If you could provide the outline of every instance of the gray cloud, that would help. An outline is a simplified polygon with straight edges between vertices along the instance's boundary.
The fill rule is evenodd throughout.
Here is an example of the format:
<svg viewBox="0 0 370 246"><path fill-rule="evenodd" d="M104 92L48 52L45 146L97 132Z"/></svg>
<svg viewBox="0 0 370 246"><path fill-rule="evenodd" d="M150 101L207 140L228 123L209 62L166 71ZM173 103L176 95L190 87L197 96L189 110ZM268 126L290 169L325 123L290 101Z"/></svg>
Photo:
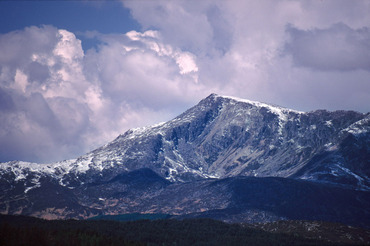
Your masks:
<svg viewBox="0 0 370 246"><path fill-rule="evenodd" d="M343 23L339 23L325 29L301 30L292 26L288 26L287 29L291 39L286 45L285 52L293 57L294 65L307 67L319 70L333 70L346 71L359 69L370 70L370 29L366 27L359 29L353 29Z"/></svg>
<svg viewBox="0 0 370 246"><path fill-rule="evenodd" d="M229 51L230 48L232 44L233 34L234 31L232 26L230 22L219 7L215 5L212 5L207 9L206 13L207 19L212 29L212 39L215 50L221 52L221 54L224 54Z"/></svg>

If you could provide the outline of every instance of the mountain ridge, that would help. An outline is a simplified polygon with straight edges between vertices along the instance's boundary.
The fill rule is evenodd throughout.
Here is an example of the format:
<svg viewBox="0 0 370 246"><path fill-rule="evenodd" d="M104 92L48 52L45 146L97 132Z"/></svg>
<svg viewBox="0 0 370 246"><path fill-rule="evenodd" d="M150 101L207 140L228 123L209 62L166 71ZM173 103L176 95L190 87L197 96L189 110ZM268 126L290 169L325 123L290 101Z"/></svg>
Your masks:
<svg viewBox="0 0 370 246"><path fill-rule="evenodd" d="M185 164L183 158L184 158L178 150L179 141L184 140L190 142L200 135L206 124L212 123L214 115L218 111L223 110L224 105L220 105L227 100L228 106L239 103L243 103L254 106L259 110L266 110L263 121L269 120L278 136L277 140L281 139L283 128L293 120L301 121L297 116L318 114L319 118L324 115L337 114L341 115L348 114L357 119L346 125L339 133L341 135L348 133L355 135L359 133L359 127L349 127L362 124L366 126L361 131L369 133L370 115L358 113L353 111L336 111L332 112L320 110L306 113L299 111L274 106L267 104L226 96L220 96L216 94L212 94L196 105L168 122L162 123L147 127L131 129L120 135L111 142L89 153L78 158L50 164L39 164L23 162L9 162L0 164L2 167L7 166L19 167L19 169L14 171L17 175L17 179L24 177L20 171L24 166L28 166L32 170L41 169L40 172L52 174L73 172L77 174L85 172L92 168L101 171L106 168L104 161L114 162L116 160L121 162L120 168L127 170L134 170L127 167L130 160L141 157L142 151L131 150L129 161L122 160L122 156L128 152L114 153L114 151L119 152L123 142L133 142L146 137L152 137L156 135L157 139L152 140L158 145L152 147L156 159L161 158L161 149L165 143L172 140L172 150L168 151L166 160L162 160L162 165L168 165L167 170L156 170L162 176L167 173L166 178L173 181L187 181L180 178L172 177L172 173L178 172L178 169L185 169L185 172L193 173L202 178L218 178L242 174L234 171L228 175L220 173L215 164L206 166L214 160L217 164L225 160L231 162L225 152L225 159L213 160L214 156L209 156L211 153L201 153L203 160L194 168L189 168L189 164ZM242 124L247 125L240 119L244 116L237 113L230 118L232 128L225 130L232 131L229 135L240 134L234 130ZM251 171L245 171L244 175L250 176L251 175L271 176L271 172L264 175L266 170L262 168L262 174L253 173L253 167L261 164L256 161L248 165ZM191 126L197 129L182 129L198 116L199 112L206 112L203 118L203 122L197 122ZM336 148L335 144L328 141L321 148L326 147L329 151ZM279 147L272 143L267 146L264 144L256 147L268 148L272 151ZM229 144L236 136L232 136L225 140L223 144ZM294 144L294 140L291 133L286 142ZM329 127L333 125L330 119L323 123ZM233 163L242 162L245 156L241 156ZM265 137L262 132L256 139L262 141L261 137ZM299 149L307 146L301 146L298 142L295 147ZM309 124L309 127L315 130L316 124ZM211 132L213 138L221 137ZM203 168L208 168L210 171L204 173ZM276 171L278 173L272 176L285 176ZM206 142L210 137L208 136L201 141ZM139 166L139 168L145 167L152 168L149 164L146 166ZM169 134L168 129L176 128ZM117 148L113 151L105 150L113 148ZM257 145L256 140L250 144ZM179 146L186 150L187 146ZM286 119L293 116L296 119ZM279 118L274 121L271 117ZM240 140L247 140L247 136ZM255 155L258 150L253 149ZM100 157L101 161L94 161ZM205 146L201 144L197 148ZM153 163L153 159L147 162ZM186 161L195 162L191 160L184 160ZM213 106L213 110L208 109ZM185 132L184 131L191 133L190 135ZM227 168L232 169L229 165ZM279 145L279 141L275 141Z"/></svg>
<svg viewBox="0 0 370 246"><path fill-rule="evenodd" d="M364 114L352 111L333 111L319 110L306 113L257 102L212 94L170 121L147 127L131 129L120 135L112 141L76 159L48 164L39 164L14 161L0 164L0 189L3 193L0 198L0 213L17 213L41 216L86 217L107 213L128 212L158 212L155 207L159 205L157 198L166 199L173 205L168 211L158 211L165 213L176 213L176 204L183 200L188 202L189 209L181 210L183 214L196 212L205 213L211 209L229 208L230 197L219 189L221 200L213 199L214 205L200 206L202 200L215 194L202 191L197 199L193 200L194 195L186 192L184 187L195 193L208 182L212 184L229 178L237 180L241 177L250 177L261 178L261 182L269 177L287 179L287 183L281 187L288 189L289 180L308 181L319 185L319 189L326 190L333 186L350 191L362 198L370 190L370 114ZM259 218L281 218L280 215L241 209L247 216L257 212ZM45 197L44 190L51 192L50 201L34 207L36 197ZM362 199L357 206L366 215L369 201ZM54 203L58 194L63 196L63 206ZM247 182L243 186L246 190L251 184ZM340 193L336 193L338 197L334 199L340 201ZM348 211L343 207L339 207L339 211ZM135 206L144 209L135 211ZM281 206L278 200L275 206Z"/></svg>

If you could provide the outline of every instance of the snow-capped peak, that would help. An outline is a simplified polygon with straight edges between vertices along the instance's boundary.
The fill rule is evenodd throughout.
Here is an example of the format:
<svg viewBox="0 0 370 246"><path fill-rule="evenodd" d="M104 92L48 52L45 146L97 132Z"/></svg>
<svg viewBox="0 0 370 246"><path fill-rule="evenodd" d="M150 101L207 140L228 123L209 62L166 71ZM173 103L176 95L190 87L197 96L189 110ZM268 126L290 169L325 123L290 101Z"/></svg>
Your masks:
<svg viewBox="0 0 370 246"><path fill-rule="evenodd" d="M291 109L275 105L261 102L249 100L231 96L226 96L213 93L209 97L230 99L235 101L242 102L250 104L259 108L263 108L262 107L269 109L272 112L278 115L280 115L283 113L287 113L291 112L299 114L302 114L306 112Z"/></svg>
<svg viewBox="0 0 370 246"><path fill-rule="evenodd" d="M113 141L77 159L49 164L41 164L17 162L0 164L0 173L11 172L19 179L26 178L27 173L47 175L58 181L62 185L68 185L74 183L90 182L91 176L98 177L104 173L106 180L121 172L130 171L142 168L150 168L164 178L174 181L185 181L193 179L215 177L220 178L239 175L268 176L274 176L287 177L297 172L316 154L324 148L336 145L338 133L343 130L348 132L365 133L369 132L368 119L364 115L345 112L338 114L325 112L325 119L317 113L306 113L268 104L234 97L211 94L197 105L170 121L146 127L132 129L119 136Z"/></svg>

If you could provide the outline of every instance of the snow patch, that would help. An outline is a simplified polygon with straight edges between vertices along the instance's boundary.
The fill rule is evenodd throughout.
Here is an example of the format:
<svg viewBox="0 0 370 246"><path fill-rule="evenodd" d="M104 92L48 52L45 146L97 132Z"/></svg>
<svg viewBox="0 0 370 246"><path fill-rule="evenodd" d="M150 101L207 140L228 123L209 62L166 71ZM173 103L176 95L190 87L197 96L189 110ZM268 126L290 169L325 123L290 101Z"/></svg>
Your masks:
<svg viewBox="0 0 370 246"><path fill-rule="evenodd" d="M42 184L38 183L33 186L27 187L24 192L25 193L27 193L31 190L42 186L40 185Z"/></svg>
<svg viewBox="0 0 370 246"><path fill-rule="evenodd" d="M341 131L350 133L354 135L359 135L364 134L370 131L370 114L369 116L365 118L354 123L345 129Z"/></svg>
<svg viewBox="0 0 370 246"><path fill-rule="evenodd" d="M333 125L332 120L329 120L325 122L325 125L329 127L332 127Z"/></svg>

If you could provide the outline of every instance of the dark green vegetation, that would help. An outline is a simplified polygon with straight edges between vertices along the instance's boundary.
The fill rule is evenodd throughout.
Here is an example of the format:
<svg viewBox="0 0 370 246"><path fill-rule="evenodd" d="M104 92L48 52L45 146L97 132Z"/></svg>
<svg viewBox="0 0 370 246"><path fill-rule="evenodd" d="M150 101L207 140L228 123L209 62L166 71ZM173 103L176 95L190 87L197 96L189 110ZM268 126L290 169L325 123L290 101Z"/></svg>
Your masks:
<svg viewBox="0 0 370 246"><path fill-rule="evenodd" d="M99 220L118 221L130 221L145 220L149 220L168 219L174 216L167 214L147 214L134 213L130 214L110 215L101 215L87 219L90 220Z"/></svg>
<svg viewBox="0 0 370 246"><path fill-rule="evenodd" d="M209 219L200 219L178 220L169 219L151 220L143 220L124 222L102 220L98 221L59 220L49 221L30 217L18 216L0 215L0 245L6 246L9 245L356 245L336 242L331 242L312 238L307 238L302 234L295 233L293 229L288 233L279 232L275 233L265 231L257 227L254 228L248 225L236 224L229 224L222 222Z"/></svg>

